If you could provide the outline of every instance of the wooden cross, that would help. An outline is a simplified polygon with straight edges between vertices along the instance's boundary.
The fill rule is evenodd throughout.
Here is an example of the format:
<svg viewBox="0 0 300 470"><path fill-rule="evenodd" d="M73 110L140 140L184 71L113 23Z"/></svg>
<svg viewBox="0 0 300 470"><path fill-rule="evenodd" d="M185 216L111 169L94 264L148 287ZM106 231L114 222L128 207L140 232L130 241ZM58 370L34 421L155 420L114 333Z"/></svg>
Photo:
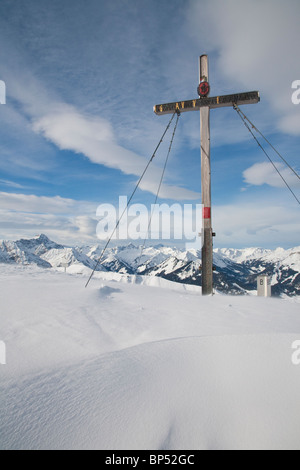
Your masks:
<svg viewBox="0 0 300 470"><path fill-rule="evenodd" d="M199 74L200 84L198 88L199 99L164 104L154 105L154 112L159 115L171 114L175 112L184 112L200 110L200 129L201 151L201 175L203 215L202 238L202 295L210 295L213 291L213 238L214 234L212 228L211 197L211 174L210 151L210 109L238 106L245 104L254 104L260 102L259 92L255 91L236 94L212 97L208 97L210 89L208 79L208 59L207 55L201 55L199 63Z"/></svg>

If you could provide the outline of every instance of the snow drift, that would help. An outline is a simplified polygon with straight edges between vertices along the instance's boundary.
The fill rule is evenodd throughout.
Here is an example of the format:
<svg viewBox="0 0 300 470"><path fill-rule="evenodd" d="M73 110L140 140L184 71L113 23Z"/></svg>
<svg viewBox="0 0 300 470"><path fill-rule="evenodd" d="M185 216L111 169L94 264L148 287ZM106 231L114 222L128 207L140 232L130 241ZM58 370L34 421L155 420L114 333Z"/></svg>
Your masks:
<svg viewBox="0 0 300 470"><path fill-rule="evenodd" d="M180 284L174 289L94 279L89 289L85 289L83 276L67 275L37 268L19 268L1 265L0 270L0 290L1 300L0 337L7 345L7 366L1 366L0 449L162 449L300 449L299 425L300 415L300 367L292 365L292 343L300 337L299 299L289 300L219 296L203 298L198 289L187 291Z"/></svg>

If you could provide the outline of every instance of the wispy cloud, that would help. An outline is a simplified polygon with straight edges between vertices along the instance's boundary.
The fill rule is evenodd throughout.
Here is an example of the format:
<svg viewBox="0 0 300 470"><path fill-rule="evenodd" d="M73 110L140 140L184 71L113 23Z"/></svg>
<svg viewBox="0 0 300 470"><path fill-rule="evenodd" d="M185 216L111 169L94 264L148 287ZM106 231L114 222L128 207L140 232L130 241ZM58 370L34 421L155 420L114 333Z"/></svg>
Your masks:
<svg viewBox="0 0 300 470"><path fill-rule="evenodd" d="M0 238L13 239L20 237L31 237L44 232L56 241L69 244L94 243L99 242L96 235L96 231L99 220L96 216L96 206L86 201L78 201L58 197L50 198L16 194L0 193L0 211L1 223ZM298 246L300 229L299 210L296 205L286 204L285 198L274 197L270 196L262 201L257 199L253 204L253 197L246 198L243 192L243 197L233 204L213 206L213 227L217 234L217 246L232 247L260 246L275 247L280 245L287 246Z"/></svg>
<svg viewBox="0 0 300 470"><path fill-rule="evenodd" d="M12 193L0 192L0 207L5 210L24 212L46 213L59 214L71 214L75 211L82 211L86 213L96 212L95 204L92 203L65 198L59 197L61 196L50 197Z"/></svg>
<svg viewBox="0 0 300 470"><path fill-rule="evenodd" d="M213 212L214 222L214 229L217 234L217 239L218 246L233 247L265 246L274 248L278 246L299 246L299 241L300 223L298 206L294 205L285 204L284 201L274 198L273 202L269 197L259 201L246 201L244 197L241 201L233 204L215 207Z"/></svg>
<svg viewBox="0 0 300 470"><path fill-rule="evenodd" d="M20 184L13 181L4 180L0 179L0 185L3 185L11 188L18 189L23 189L27 188L25 186Z"/></svg>
<svg viewBox="0 0 300 470"><path fill-rule="evenodd" d="M261 93L261 104L245 108L246 113L262 131L275 134L284 155L290 160L285 144L288 133L288 150L293 152L294 164L298 155L299 117L300 105L296 106L291 103L291 82L299 78L298 56L300 4L298 0L225 1L211 0L129 2L105 0L72 0L44 2L2 0L0 6L0 40L5 47L0 48L1 78L7 83L7 104L0 108L0 164L2 184L7 193L0 194L5 220L21 230L29 234L30 222L38 234L43 227L61 234L92 236L95 206L74 199L84 199L91 189L91 199L99 196L103 200L137 180L147 163L167 122L168 116L158 117L153 114L152 106L157 103L197 97L198 54L206 52L210 54L210 80L213 94L258 89ZM222 215L228 210L243 217L241 201L231 201L243 182L249 185L242 196L273 190L261 186L266 183L282 192L276 176L268 166L253 166L252 162L261 161L254 155L244 154L242 146L250 137L231 108L211 112L212 147L227 145L223 148L213 149L213 174L219 183L213 188L219 200L232 202L214 212L221 222L216 222L227 245L237 243L242 236L258 245L271 226L286 237L286 245L292 240L285 228L269 217L264 223L265 211L258 212L254 228L245 223L245 232L235 223L236 233ZM200 200L199 194L184 187L198 188L200 184L199 131L199 113L186 113L181 119L165 183L160 197L178 200ZM144 191L155 193L160 179L162 162L157 157L141 187ZM39 194L70 194L70 198L50 198L33 195L9 195L8 191L27 192L22 184L30 186L33 178L40 178ZM243 213L255 218L257 202L248 198ZM99 173L102 184L79 176ZM288 211L290 229L299 230L295 222L295 214ZM240 161L233 168L236 154L241 155ZM275 214L274 205L269 201L270 212ZM72 184L71 172L75 175L77 184ZM230 189L226 182L230 171ZM225 163L221 161L223 150ZM226 238L225 231L232 234Z"/></svg>
<svg viewBox="0 0 300 470"><path fill-rule="evenodd" d="M266 162L262 163L257 163L247 169L243 172L244 182L250 185L254 185L259 186L266 184L270 186L280 188L285 187L285 183L271 163ZM283 163L275 163L278 170L287 183L291 186L300 188L300 183L298 178L294 175L290 169L286 167Z"/></svg>
<svg viewBox="0 0 300 470"><path fill-rule="evenodd" d="M126 149L120 146L116 141L112 127L108 121L100 117L95 117L80 113L73 107L61 104L50 113L38 119L34 123L33 128L36 132L41 133L49 140L63 150L68 150L85 155L91 162L103 165L120 170L126 174L140 176L148 163L147 159L138 155L132 151ZM199 198L199 194L180 187L164 184L161 190L161 197L167 198L188 200ZM157 190L161 172L159 168L153 165L146 177L142 182L140 188L155 193Z"/></svg>
<svg viewBox="0 0 300 470"><path fill-rule="evenodd" d="M84 216L84 218L61 215L47 214L44 213L40 214L27 212L25 213L16 211L16 212L0 210L0 213L2 222L0 232L0 239L6 239L15 240L19 238L30 238L40 234L45 233L55 241L62 243L75 245L85 243L97 243L96 233L97 221L91 217Z"/></svg>
<svg viewBox="0 0 300 470"><path fill-rule="evenodd" d="M78 201L57 196L55 197L40 197L33 195L0 192L0 211L1 223L0 238L13 238L25 236L33 236L40 233L45 232L52 236L56 240L64 242L71 241L75 243L85 241L97 241L96 230L98 221L95 216L96 212L96 205L85 201Z"/></svg>
<svg viewBox="0 0 300 470"><path fill-rule="evenodd" d="M226 80L226 87L231 83L232 87L243 86L249 90L256 89L261 91L262 99L265 104L268 100L269 107L277 113L277 125L280 130L287 133L300 134L299 121L299 112L297 117L295 107L291 101L291 85L293 81L299 78L298 54L300 4L298 0L289 0L283 5L281 0L263 0L259 1L247 0L229 0L222 2L216 0L190 1L190 8L189 21L196 41L199 28L199 20L204 17L205 21L202 27L207 30L206 39L206 46L209 51L218 51L217 60L218 66L216 72Z"/></svg>

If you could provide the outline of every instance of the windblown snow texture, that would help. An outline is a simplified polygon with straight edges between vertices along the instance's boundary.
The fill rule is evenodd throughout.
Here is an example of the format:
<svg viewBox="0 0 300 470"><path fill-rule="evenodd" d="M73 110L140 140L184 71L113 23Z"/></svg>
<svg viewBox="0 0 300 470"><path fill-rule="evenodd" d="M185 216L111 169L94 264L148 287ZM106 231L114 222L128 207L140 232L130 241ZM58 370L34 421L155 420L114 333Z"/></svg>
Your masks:
<svg viewBox="0 0 300 470"><path fill-rule="evenodd" d="M218 296L202 298L200 287L171 283L157 277L144 278L145 283L156 282L160 287L116 282L117 278L134 282L134 276L105 272L96 274L89 287L85 290L83 275L70 275L38 267L1 264L0 269L0 293L1 301L0 334L7 347L7 365L0 366L0 449L152 449L162 450L195 449L300 449L299 423L300 417L300 368L292 364L293 342L300 339L299 299L268 299L251 296Z"/></svg>

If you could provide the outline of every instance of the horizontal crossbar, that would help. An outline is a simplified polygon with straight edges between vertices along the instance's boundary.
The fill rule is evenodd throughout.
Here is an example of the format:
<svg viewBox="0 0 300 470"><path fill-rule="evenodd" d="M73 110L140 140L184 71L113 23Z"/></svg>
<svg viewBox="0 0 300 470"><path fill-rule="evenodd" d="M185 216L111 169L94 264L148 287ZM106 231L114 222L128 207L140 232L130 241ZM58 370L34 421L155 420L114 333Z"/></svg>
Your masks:
<svg viewBox="0 0 300 470"><path fill-rule="evenodd" d="M260 100L259 91L253 91L251 92L247 92L236 94L226 95L213 97L203 98L185 101L180 101L172 103L160 104L154 106L154 112L158 115L172 114L177 110L181 112L196 111L203 107L208 107L212 109L224 107L229 107L234 105L253 104L258 103Z"/></svg>

